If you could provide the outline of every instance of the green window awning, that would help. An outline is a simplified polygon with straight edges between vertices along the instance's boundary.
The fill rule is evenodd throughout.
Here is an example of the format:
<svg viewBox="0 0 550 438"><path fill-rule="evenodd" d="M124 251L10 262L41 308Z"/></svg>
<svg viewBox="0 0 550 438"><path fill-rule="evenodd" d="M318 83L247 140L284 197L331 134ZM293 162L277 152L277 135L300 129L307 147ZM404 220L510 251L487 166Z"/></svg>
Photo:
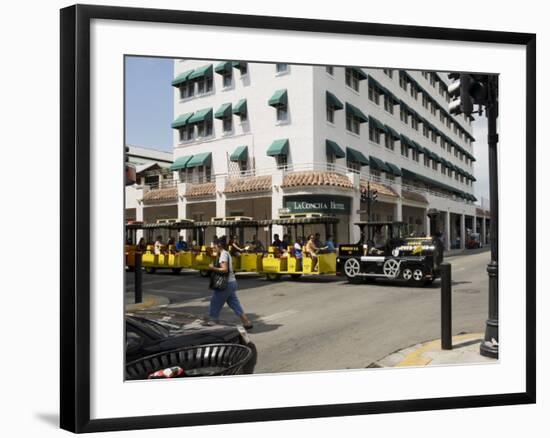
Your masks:
<svg viewBox="0 0 550 438"><path fill-rule="evenodd" d="M336 142L326 139L326 151L327 155L333 155L337 158L344 158L346 155L344 151L342 149Z"/></svg>
<svg viewBox="0 0 550 438"><path fill-rule="evenodd" d="M371 155L369 160L371 169L377 170L389 173L392 173L390 169L383 160L377 158Z"/></svg>
<svg viewBox="0 0 550 438"><path fill-rule="evenodd" d="M208 64L208 65L203 66L196 69L191 73L187 79L190 80L197 80L212 76L213 65L212 64Z"/></svg>
<svg viewBox="0 0 550 438"><path fill-rule="evenodd" d="M233 114L240 115L238 116L246 115L247 113L247 101L246 99L242 99L237 102L237 103L233 108Z"/></svg>
<svg viewBox="0 0 550 438"><path fill-rule="evenodd" d="M217 119L226 119L231 117L232 113L232 104L230 103L223 103L218 109L213 116Z"/></svg>
<svg viewBox="0 0 550 438"><path fill-rule="evenodd" d="M386 130L385 125L375 118L373 116L369 115L369 124L374 127L385 132L386 132Z"/></svg>
<svg viewBox="0 0 550 438"><path fill-rule="evenodd" d="M286 106L288 103L287 89L280 89L275 92L269 100L268 103L269 106L277 107L278 106Z"/></svg>
<svg viewBox="0 0 550 438"><path fill-rule="evenodd" d="M346 115L350 115L358 119L360 123L364 123L368 122L368 118L367 117L361 110L354 106L346 102L345 106L346 108Z"/></svg>
<svg viewBox="0 0 550 438"><path fill-rule="evenodd" d="M400 134L400 139L402 144L406 145L409 148L413 148L415 149L416 147L408 137L402 134Z"/></svg>
<svg viewBox="0 0 550 438"><path fill-rule="evenodd" d="M414 150L415 149L420 153L424 153L424 149L420 144L415 141L411 140Z"/></svg>
<svg viewBox="0 0 550 438"><path fill-rule="evenodd" d="M188 156L180 157L176 159L170 167L170 170L174 171L186 168L188 163L192 158L194 156L190 155Z"/></svg>
<svg viewBox="0 0 550 438"><path fill-rule="evenodd" d="M212 153L210 152L203 152L205 153L201 153L193 155L191 159L189 161L186 166L186 168L192 168L200 166L209 166L211 165Z"/></svg>
<svg viewBox="0 0 550 438"><path fill-rule="evenodd" d="M246 161L248 157L248 146L244 145L240 145L242 146L238 146L231 154L230 157L230 161L235 162L242 161Z"/></svg>
<svg viewBox="0 0 550 438"><path fill-rule="evenodd" d="M326 91L326 103L327 107L330 107L336 110L342 110L344 106L340 100L333 94L328 91Z"/></svg>
<svg viewBox="0 0 550 438"><path fill-rule="evenodd" d="M346 153L347 161L350 162L354 162L358 163L362 166L366 166L369 165L369 159L361 152L352 148L348 147L346 149Z"/></svg>
<svg viewBox="0 0 550 438"><path fill-rule="evenodd" d="M397 177L401 177L402 175L401 169L397 166L392 163L388 162L386 162L386 164L392 174Z"/></svg>
<svg viewBox="0 0 550 438"><path fill-rule="evenodd" d="M391 135L394 139L399 140L401 137L399 133L391 127L389 125L385 125L386 131L389 135Z"/></svg>
<svg viewBox="0 0 550 438"><path fill-rule="evenodd" d="M240 71L242 71L243 68L246 68L247 64L247 62L237 61L233 61L232 64L232 66Z"/></svg>
<svg viewBox="0 0 550 438"><path fill-rule="evenodd" d="M178 129L188 124L189 120L193 115L193 113L191 112L178 116L178 118L172 122L171 127L174 129Z"/></svg>
<svg viewBox="0 0 550 438"><path fill-rule="evenodd" d="M208 108L197 111L193 115L188 121L189 124L199 123L212 118L212 108Z"/></svg>
<svg viewBox="0 0 550 438"><path fill-rule="evenodd" d="M288 155L289 144L289 140L287 139L280 139L273 141L273 142L268 149L266 153L268 157L269 156L276 157L274 156Z"/></svg>
<svg viewBox="0 0 550 438"><path fill-rule="evenodd" d="M231 72L232 68L232 63L228 61L224 62L222 62L216 65L214 69L215 72L222 75L226 74Z"/></svg>
<svg viewBox="0 0 550 438"><path fill-rule="evenodd" d="M357 74L359 80L363 80L367 79L367 75L361 68L357 67L348 67L349 69Z"/></svg>
<svg viewBox="0 0 550 438"><path fill-rule="evenodd" d="M178 75L172 82L172 86L177 87L186 82L189 80L189 76L193 73L194 70L188 70Z"/></svg>

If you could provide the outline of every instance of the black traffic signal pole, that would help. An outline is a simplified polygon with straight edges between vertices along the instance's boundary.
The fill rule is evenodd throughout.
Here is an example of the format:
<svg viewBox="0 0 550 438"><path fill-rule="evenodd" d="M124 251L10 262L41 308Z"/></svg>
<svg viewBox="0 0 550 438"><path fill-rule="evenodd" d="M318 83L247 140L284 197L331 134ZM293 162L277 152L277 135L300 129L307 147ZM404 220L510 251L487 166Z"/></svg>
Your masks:
<svg viewBox="0 0 550 438"><path fill-rule="evenodd" d="M480 354L487 357L498 358L499 322L498 299L498 193L497 152L498 136L496 123L498 115L498 76L492 75L488 77L488 102L486 108L486 112L488 123L488 147L489 169L490 199L490 226L491 260L487 268L489 279L489 314L486 323L486 327L484 341L480 347Z"/></svg>

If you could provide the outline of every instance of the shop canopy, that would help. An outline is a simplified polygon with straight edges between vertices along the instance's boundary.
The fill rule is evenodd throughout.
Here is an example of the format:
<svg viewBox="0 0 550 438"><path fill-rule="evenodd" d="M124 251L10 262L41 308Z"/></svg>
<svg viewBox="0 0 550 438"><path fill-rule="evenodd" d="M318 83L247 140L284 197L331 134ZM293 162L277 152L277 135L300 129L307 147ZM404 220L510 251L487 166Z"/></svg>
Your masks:
<svg viewBox="0 0 550 438"><path fill-rule="evenodd" d="M332 108L336 110L342 110L344 106L340 100L333 94L328 91L326 91L326 102L327 106Z"/></svg>
<svg viewBox="0 0 550 438"><path fill-rule="evenodd" d="M186 168L192 168L200 166L209 166L211 165L212 153L210 152L203 152L205 153L201 153L193 155L191 159L189 161L186 166Z"/></svg>
<svg viewBox="0 0 550 438"><path fill-rule="evenodd" d="M385 162L371 155L370 158L369 162L370 166L371 169L378 170L383 172L392 173L389 167L387 166Z"/></svg>
<svg viewBox="0 0 550 438"><path fill-rule="evenodd" d="M193 73L194 70L188 70L178 75L172 82L172 86L177 87L178 87L189 80L189 76Z"/></svg>
<svg viewBox="0 0 550 438"><path fill-rule="evenodd" d="M268 149L266 154L273 157L277 156L281 156L288 155L289 144L289 140L287 139L278 139L280 140L275 140L270 146Z"/></svg>
<svg viewBox="0 0 550 438"><path fill-rule="evenodd" d="M245 161L247 160L248 156L248 146L244 145L240 145L242 146L238 146L231 154L230 157L230 161L236 162Z"/></svg>
<svg viewBox="0 0 550 438"><path fill-rule="evenodd" d="M386 162L387 167L388 167L393 175L397 177L401 177L402 175L401 169L397 166L392 163L388 162Z"/></svg>
<svg viewBox="0 0 550 438"><path fill-rule="evenodd" d="M269 106L277 107L280 106L285 106L288 104L288 100L287 89L282 89L275 91L275 92L269 100L268 103Z"/></svg>
<svg viewBox="0 0 550 438"><path fill-rule="evenodd" d="M231 117L232 113L232 104L230 103L223 103L218 109L213 116L217 119L226 119Z"/></svg>
<svg viewBox="0 0 550 438"><path fill-rule="evenodd" d="M190 124L199 123L212 118L212 108L207 108L198 111L194 113L192 117L186 122Z"/></svg>
<svg viewBox="0 0 550 438"><path fill-rule="evenodd" d="M189 156L185 156L177 158L170 167L170 170L174 171L179 170L186 168L189 161L190 161L192 157L190 154Z"/></svg>
<svg viewBox="0 0 550 438"><path fill-rule="evenodd" d="M369 161L362 152L361 152L349 147L346 148L346 153L347 161L350 162L354 162L358 163L362 166L366 166L369 165Z"/></svg>
<svg viewBox="0 0 550 438"><path fill-rule="evenodd" d="M193 115L193 113L191 112L179 116L177 119L172 122L171 127L174 129L178 129L188 124L189 120Z"/></svg>
<svg viewBox="0 0 550 438"><path fill-rule="evenodd" d="M207 77L211 77L212 75L213 66L212 64L208 64L194 70L189 76L187 79L190 80L199 80Z"/></svg>
<svg viewBox="0 0 550 438"><path fill-rule="evenodd" d="M246 99L242 99L237 102L237 103L233 108L232 113L241 116L246 115L247 111L247 101Z"/></svg>
<svg viewBox="0 0 550 438"><path fill-rule="evenodd" d="M361 110L354 106L346 102L345 106L346 108L346 115L350 115L358 119L360 123L364 123L368 122L368 118L367 117Z"/></svg>
<svg viewBox="0 0 550 438"><path fill-rule="evenodd" d="M215 69L214 67L215 72L219 74L224 75L231 72L232 68L232 63L228 61L224 62L222 62L216 65Z"/></svg>
<svg viewBox="0 0 550 438"><path fill-rule="evenodd" d="M337 158L344 158L346 155L344 151L342 149L336 142L326 139L326 152L328 156L328 154L333 155Z"/></svg>

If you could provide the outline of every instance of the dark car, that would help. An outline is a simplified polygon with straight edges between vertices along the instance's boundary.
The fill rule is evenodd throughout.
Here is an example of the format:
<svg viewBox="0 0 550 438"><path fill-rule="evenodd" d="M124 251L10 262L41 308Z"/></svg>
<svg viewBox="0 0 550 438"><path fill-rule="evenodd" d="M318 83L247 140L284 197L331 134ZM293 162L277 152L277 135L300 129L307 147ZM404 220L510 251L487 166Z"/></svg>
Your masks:
<svg viewBox="0 0 550 438"><path fill-rule="evenodd" d="M345 275L349 282L355 283L377 279L403 280L413 285L423 286L431 283L440 276L439 266L443 260L443 247L438 237L404 237L405 224L401 222L360 222L355 224L361 228L361 239L359 243L340 245L337 261L337 274Z"/></svg>
<svg viewBox="0 0 550 438"><path fill-rule="evenodd" d="M183 313L160 310L162 311L141 311L137 314L128 313L125 318L126 336L126 363L130 362L144 357L185 347L208 344L234 343L248 346L252 351L252 356L243 368L243 374L253 374L257 359L257 351L255 345L251 342L245 329L239 325L231 325L219 323L209 324L193 315Z"/></svg>

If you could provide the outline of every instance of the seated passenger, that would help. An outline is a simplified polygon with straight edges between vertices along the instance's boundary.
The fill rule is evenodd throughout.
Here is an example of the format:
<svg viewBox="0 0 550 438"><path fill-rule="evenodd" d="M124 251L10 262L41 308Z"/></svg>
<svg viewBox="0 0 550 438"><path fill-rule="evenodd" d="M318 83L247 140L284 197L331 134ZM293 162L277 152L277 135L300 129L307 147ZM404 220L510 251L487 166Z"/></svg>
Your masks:
<svg viewBox="0 0 550 438"><path fill-rule="evenodd" d="M256 235L253 235L252 239L248 247L248 251L251 252L261 253L265 252L265 249L262 243L257 237Z"/></svg>
<svg viewBox="0 0 550 438"><path fill-rule="evenodd" d="M302 252L303 239L301 238L297 238L292 250L293 255L296 259L297 263L297 270L301 270L303 253Z"/></svg>
<svg viewBox="0 0 550 438"><path fill-rule="evenodd" d="M241 253L246 249L242 248L241 248L236 235L234 235L229 241L229 245L231 250L230 252L232 256L240 257Z"/></svg>
<svg viewBox="0 0 550 438"><path fill-rule="evenodd" d="M315 242L315 237L313 234L309 236L308 241L306 245L306 252L311 256L313 264L312 266L312 270L315 271L317 270L318 255L319 249L316 245Z"/></svg>
<svg viewBox="0 0 550 438"><path fill-rule="evenodd" d="M162 251L163 247L162 240L162 236L160 235L158 235L154 244L154 254L156 255L160 255Z"/></svg>
<svg viewBox="0 0 550 438"><path fill-rule="evenodd" d="M186 251L188 248L187 242L184 240L183 236L179 236L179 238L176 244L176 251L179 252Z"/></svg>
<svg viewBox="0 0 550 438"><path fill-rule="evenodd" d="M336 248L334 243L333 241L333 237L334 236L331 235L327 236L327 239L323 248L327 253L334 253L336 252Z"/></svg>
<svg viewBox="0 0 550 438"><path fill-rule="evenodd" d="M283 243L280 239L278 234L274 234L274 239L271 246L272 246L280 250L283 248Z"/></svg>

